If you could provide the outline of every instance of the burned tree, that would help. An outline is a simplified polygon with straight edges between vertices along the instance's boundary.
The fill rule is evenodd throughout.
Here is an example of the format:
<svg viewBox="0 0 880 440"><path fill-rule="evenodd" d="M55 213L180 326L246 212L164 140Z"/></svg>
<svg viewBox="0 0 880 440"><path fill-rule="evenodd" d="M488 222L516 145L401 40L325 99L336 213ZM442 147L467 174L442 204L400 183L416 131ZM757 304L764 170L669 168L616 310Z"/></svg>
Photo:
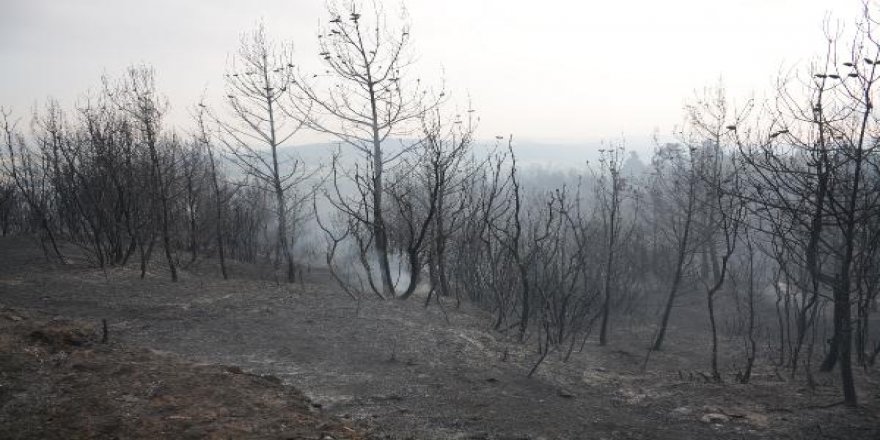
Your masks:
<svg viewBox="0 0 880 440"><path fill-rule="evenodd" d="M206 124L208 115L206 107L200 103L194 114L197 130L194 135L194 142L197 147L203 149L207 157L208 173L214 202L215 234L215 239L221 272L224 279L228 279L228 273L226 265L226 259L225 240L227 215L226 211L229 197L228 192L221 181L221 167L218 163L217 148L211 133Z"/></svg>
<svg viewBox="0 0 880 440"><path fill-rule="evenodd" d="M829 35L826 57L810 67L805 91L784 82L779 86L780 104L774 115L773 124L763 141L740 147L748 161L751 195L759 207L756 213L771 226L770 233L785 251L786 260L779 262L789 272L799 291L804 293L810 317L815 316L821 298L830 296L833 304L833 332L827 356L820 369L828 371L839 363L845 404L852 406L857 404L852 368L853 323L851 306L861 290L858 285L863 264L870 265L870 240L864 243L858 238L873 236L871 219L880 211L880 200L875 189L877 165L877 120L873 99L880 73L879 65L880 47L874 37L874 22L867 12L852 45L846 48L845 62L837 63L839 45L837 36ZM798 318L796 348L801 345L811 321L801 313Z"/></svg>
<svg viewBox="0 0 880 440"><path fill-rule="evenodd" d="M41 233L41 243L45 257L49 259L53 256L58 260L63 262L64 258L60 250L52 216L53 212L50 203L51 182L49 180L48 164L45 157L35 157L29 150L24 137L17 129L14 122L10 121L11 113L0 107L0 116L3 122L3 133L6 157L0 164L8 177L15 186L30 212L30 216L39 226Z"/></svg>
<svg viewBox="0 0 880 440"><path fill-rule="evenodd" d="M390 249L388 228L386 224L386 170L411 149L404 137L417 133L418 121L440 98L429 99L419 80L411 81L407 71L411 64L408 52L410 40L408 23L395 30L389 28L387 17L377 4L365 9L357 1L343 5L329 4L330 22L320 30L320 55L326 69L323 73L301 72L295 83L297 93L291 101L303 123L311 129L334 136L357 151L363 159L363 165L357 171L346 173L354 184L361 187L358 191L369 195L366 215L357 218L372 230L371 245L378 261L381 290L384 297L395 297L389 259ZM341 207L345 202L337 199L333 205ZM350 207L344 210L353 213L359 209ZM390 146L396 141L401 144L396 147Z"/></svg>
<svg viewBox="0 0 880 440"><path fill-rule="evenodd" d="M712 380L718 382L722 380L718 365L718 328L715 310L715 297L726 283L732 260L744 226L746 210L742 190L741 166L728 142L729 134L739 126L751 107L751 102L740 113L730 108L723 88L720 84L714 88L705 90L692 104L687 106L687 126L691 145L701 145L696 152L703 200L697 233L701 235L703 268L701 275L706 293L707 308L712 338L710 362ZM753 282L748 287L753 290Z"/></svg>
<svg viewBox="0 0 880 440"><path fill-rule="evenodd" d="M178 142L173 135L163 137L163 119L168 106L167 100L160 96L156 88L155 75L152 68L145 66L136 66L128 69L124 78L114 84L105 78L104 82L107 96L124 112L131 118L138 136L135 141L148 153L150 183L152 204L157 216L163 248L172 281L178 281L178 270L172 242L172 212L171 187L173 183L174 161L174 148L170 145Z"/></svg>
<svg viewBox="0 0 880 440"><path fill-rule="evenodd" d="M668 292L659 327L652 343L651 350L661 350L676 298L682 286L687 269L692 263L696 248L695 227L695 220L699 207L700 199L698 195L700 183L697 167L696 146L687 146L684 152L679 144L671 144L656 151L654 162L655 176L652 191L652 201L660 206L662 226L669 238L669 246L673 253L673 274L668 287Z"/></svg>
<svg viewBox="0 0 880 440"><path fill-rule="evenodd" d="M255 30L242 36L241 45L226 75L227 102L229 117L216 119L221 129L221 139L237 166L248 176L273 195L276 226L276 273L282 258L285 266L285 278L288 283L296 280L296 267L292 249L296 235L293 231L295 224L294 217L302 215L305 200L304 193L297 193L316 171L306 169L306 164L295 158L282 156L279 149L299 132L304 123L298 117L308 116L308 106L296 107L304 113L295 116L290 100L290 88L294 83L291 47L287 45L278 46L267 38L263 25L259 25Z"/></svg>
<svg viewBox="0 0 880 440"><path fill-rule="evenodd" d="M601 156L599 162L601 171L596 180L596 196L604 234L604 246L602 288L603 296L599 342L603 346L607 344L608 336L608 329L611 312L611 303L614 296L617 266L617 260L622 229L621 208L626 188L625 178L622 174L622 157L624 150L620 148L599 149Z"/></svg>

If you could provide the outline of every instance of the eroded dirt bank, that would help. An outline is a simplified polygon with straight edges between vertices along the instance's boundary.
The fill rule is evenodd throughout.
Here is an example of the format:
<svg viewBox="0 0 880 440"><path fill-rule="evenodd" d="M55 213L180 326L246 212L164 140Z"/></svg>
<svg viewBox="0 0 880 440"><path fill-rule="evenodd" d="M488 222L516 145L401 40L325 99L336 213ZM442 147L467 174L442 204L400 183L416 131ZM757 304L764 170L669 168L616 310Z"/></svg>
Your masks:
<svg viewBox="0 0 880 440"><path fill-rule="evenodd" d="M328 439L356 439L367 438L365 433L318 411L306 397L274 376L249 374L234 366L196 364L184 361L171 354L147 349L131 349L120 343L102 344L95 328L89 323L49 317L37 313L0 307L0 437L20 439L167 438L184 439L269 438Z"/></svg>

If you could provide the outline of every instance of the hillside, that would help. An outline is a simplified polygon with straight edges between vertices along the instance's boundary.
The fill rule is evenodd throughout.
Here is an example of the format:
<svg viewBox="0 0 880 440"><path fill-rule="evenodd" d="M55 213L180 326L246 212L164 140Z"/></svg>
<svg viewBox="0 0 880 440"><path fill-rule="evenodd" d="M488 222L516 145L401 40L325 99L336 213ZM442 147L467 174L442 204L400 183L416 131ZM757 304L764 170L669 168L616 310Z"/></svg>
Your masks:
<svg viewBox="0 0 880 440"><path fill-rule="evenodd" d="M0 244L0 296L2 300L3 351L0 426L16 438L132 437L303 438L345 438L365 431L376 438L628 438L633 439L732 438L877 438L880 433L880 388L873 373L859 375L864 404L854 411L835 404L839 399L835 375L821 376L814 391L766 369L757 372L752 384L708 384L700 377L705 363L705 336L689 317L687 308L699 306L693 301L683 301L682 319L672 326L669 347L653 355L648 369L642 372L644 327L631 323L617 330L620 337L606 348L589 343L567 363L552 354L532 379L525 376L537 357L528 347L488 328L491 320L473 307L423 307L420 301L350 301L317 269L310 270L304 283L282 286L256 279L256 268L240 264L233 266L234 280L224 282L206 274L214 269L208 261L189 267L178 283L170 283L159 269L141 280L134 269L118 268L101 271L73 261L63 266L48 265L30 239L5 237ZM102 318L108 321L109 345L99 344L95 332ZM302 390L312 403L287 385Z"/></svg>

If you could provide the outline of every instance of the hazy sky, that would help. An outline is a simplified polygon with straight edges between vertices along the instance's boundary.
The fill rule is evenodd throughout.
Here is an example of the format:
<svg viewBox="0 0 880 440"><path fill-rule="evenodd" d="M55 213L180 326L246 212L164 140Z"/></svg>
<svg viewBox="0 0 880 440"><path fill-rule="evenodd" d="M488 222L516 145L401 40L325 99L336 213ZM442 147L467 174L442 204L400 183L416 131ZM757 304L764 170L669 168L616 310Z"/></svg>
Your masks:
<svg viewBox="0 0 880 440"><path fill-rule="evenodd" d="M481 118L480 136L512 133L521 138L555 142L649 136L655 129L667 134L681 118L681 106L694 91L723 77L732 94L743 96L750 90L767 91L780 67L799 63L822 50L822 21L828 15L848 25L856 19L861 3L857 0L633 0L629 1L561 0L407 0L421 76L429 80L445 77L447 87L462 105L469 94ZM298 58L316 59L316 29L326 18L323 0L0 0L0 104L22 115L50 95L70 107L88 88L97 88L101 74L117 75L132 63L150 63L156 68L160 86L172 102L171 122L186 125L187 110L205 91L209 97L221 96L223 74L229 54L236 49L240 34L262 19L273 37L293 40ZM386 1L389 9L401 4L397 1Z"/></svg>

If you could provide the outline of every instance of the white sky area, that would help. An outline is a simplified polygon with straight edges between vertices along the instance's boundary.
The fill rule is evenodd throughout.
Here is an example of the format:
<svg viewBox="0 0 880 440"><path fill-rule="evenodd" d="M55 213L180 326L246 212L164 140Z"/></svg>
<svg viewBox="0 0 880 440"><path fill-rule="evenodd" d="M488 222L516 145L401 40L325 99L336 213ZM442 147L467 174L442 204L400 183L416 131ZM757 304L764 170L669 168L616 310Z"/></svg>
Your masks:
<svg viewBox="0 0 880 440"><path fill-rule="evenodd" d="M849 26L859 17L860 0L643 0L617 1L407 0L420 78L438 85L442 77L454 100L464 107L469 96L481 119L478 135L484 138L513 133L517 139L574 144L601 139L646 139L656 131L667 135L681 120L683 104L699 89L723 79L731 97L742 99L753 91L758 95L770 90L780 69L806 62L824 49L823 20L830 15L833 22ZM293 41L298 62L317 60L317 28L328 19L322 0L0 0L0 104L26 117L34 106L52 95L69 109L87 90L99 88L101 74L118 75L130 64L147 63L155 67L160 89L171 101L170 123L185 129L189 122L188 109L205 93L211 103L223 95L223 75L230 54L237 49L240 34L251 29L262 19L273 38ZM295 144L324 139L304 134ZM384 7L392 12L401 3L387 0Z"/></svg>

